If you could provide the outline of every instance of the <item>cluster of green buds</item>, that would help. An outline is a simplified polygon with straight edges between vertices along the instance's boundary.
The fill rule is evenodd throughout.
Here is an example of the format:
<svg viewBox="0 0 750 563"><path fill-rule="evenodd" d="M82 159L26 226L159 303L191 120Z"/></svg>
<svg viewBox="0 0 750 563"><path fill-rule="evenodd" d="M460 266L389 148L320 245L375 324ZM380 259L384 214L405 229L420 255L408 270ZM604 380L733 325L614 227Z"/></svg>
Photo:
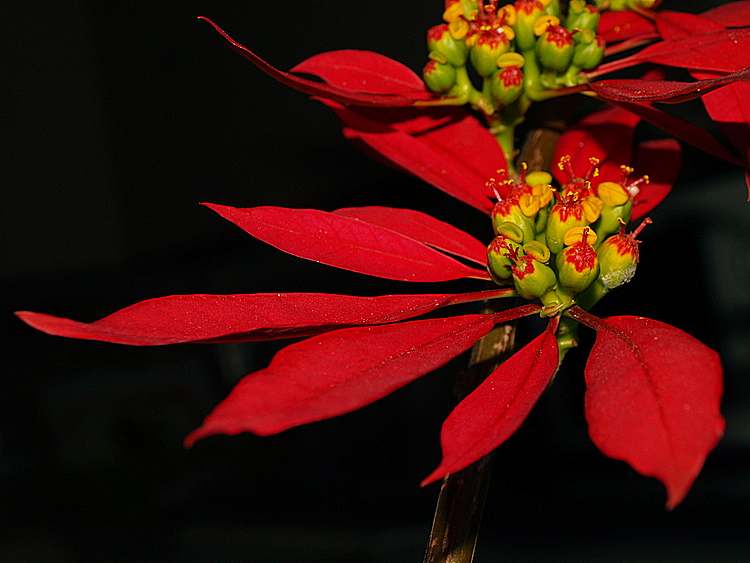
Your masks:
<svg viewBox="0 0 750 563"><path fill-rule="evenodd" d="M647 177L630 181L631 168L623 166L621 181L592 183L598 174L597 159L591 159L591 167L582 177L574 174L569 157L563 157L558 165L569 177L569 181L558 189L553 188L551 174L544 172L527 173L524 166L518 182L510 179L504 171L499 171L498 179L490 179L488 186L495 191L497 199L492 215L495 237L488 247L488 270L492 278L500 285L513 283L519 295L528 299L540 299L544 306L546 315L553 315L575 304L588 308L610 290L629 281L634 275L639 256L637 235L650 220L646 219L633 233L625 233L625 224L629 221L635 196Z"/></svg>
<svg viewBox="0 0 750 563"><path fill-rule="evenodd" d="M639 11L642 9L651 10L658 7L662 0L594 0L594 3L599 10L610 10L617 11L630 10Z"/></svg>
<svg viewBox="0 0 750 563"><path fill-rule="evenodd" d="M518 113L523 114L531 102L546 99L551 91L579 84L585 80L580 73L597 67L603 56L605 45L603 38L596 33L601 10L583 0L570 0L563 15L560 0L518 0L499 7L498 0L445 0L444 23L429 29L427 40L430 60L423 70L423 77L430 90L462 103L469 103L489 116L517 102L523 106ZM477 75L483 84L478 89L472 82L469 69Z"/></svg>

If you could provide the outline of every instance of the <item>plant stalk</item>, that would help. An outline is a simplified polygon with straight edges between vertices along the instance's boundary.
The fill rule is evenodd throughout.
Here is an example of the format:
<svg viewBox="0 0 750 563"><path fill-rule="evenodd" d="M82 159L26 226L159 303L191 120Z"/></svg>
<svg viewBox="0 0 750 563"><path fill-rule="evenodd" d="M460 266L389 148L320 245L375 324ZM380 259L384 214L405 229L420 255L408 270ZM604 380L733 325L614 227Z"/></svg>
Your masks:
<svg viewBox="0 0 750 563"><path fill-rule="evenodd" d="M448 475L443 479L437 502L432 528L423 563L469 563L473 561L490 476L493 453L489 453L462 470ZM474 345L467 370L457 377L456 391L460 401L470 393L515 351L515 322L499 325ZM518 162L527 162L529 170L550 170L555 146L563 126L562 122L549 121L529 132L518 158ZM493 300L485 303L483 313L491 313L510 308L518 304L502 300Z"/></svg>

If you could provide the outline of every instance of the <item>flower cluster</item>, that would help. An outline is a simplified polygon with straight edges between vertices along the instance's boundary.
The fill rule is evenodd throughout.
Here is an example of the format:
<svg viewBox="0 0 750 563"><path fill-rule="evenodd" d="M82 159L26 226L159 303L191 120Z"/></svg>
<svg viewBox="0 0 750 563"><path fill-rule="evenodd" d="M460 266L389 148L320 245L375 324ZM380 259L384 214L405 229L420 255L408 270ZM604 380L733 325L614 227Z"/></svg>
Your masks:
<svg viewBox="0 0 750 563"><path fill-rule="evenodd" d="M571 158L566 154L558 163L559 169L568 175L569 180L556 190L550 185L551 175L543 172L522 173L518 183L504 174L501 183L493 179L489 182L498 199L491 215L496 236L488 247L488 267L491 277L501 285L511 279L520 296L528 299L539 298L551 316L577 303L588 309L608 291L629 281L634 275L638 258L637 234L625 234L625 224L630 220L634 197L640 193L640 185L648 182L648 176L629 181L632 168L623 165L620 180L592 182L599 174L598 159L592 157L589 169L582 175L576 175L571 165Z"/></svg>
<svg viewBox="0 0 750 563"><path fill-rule="evenodd" d="M518 102L523 106L531 101L543 99L547 90L573 86L586 82L579 72L593 69L601 62L605 49L605 39L596 33L600 17L599 9L583 0L572 0L567 7L567 13L563 13L558 0L521 0L499 7L496 0L487 4L473 0L447 0L443 18L445 23L430 28L427 39L430 60L423 70L424 81L432 92L468 102L489 114ZM482 86L479 90L472 84L467 67L471 67L482 79Z"/></svg>

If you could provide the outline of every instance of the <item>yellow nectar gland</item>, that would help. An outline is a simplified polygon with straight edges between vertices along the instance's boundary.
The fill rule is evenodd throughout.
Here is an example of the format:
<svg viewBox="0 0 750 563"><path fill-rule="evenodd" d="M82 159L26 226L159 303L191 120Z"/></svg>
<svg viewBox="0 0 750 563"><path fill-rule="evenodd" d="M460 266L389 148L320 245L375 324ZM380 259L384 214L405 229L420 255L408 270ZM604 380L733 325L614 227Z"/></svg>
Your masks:
<svg viewBox="0 0 750 563"><path fill-rule="evenodd" d="M566 246L570 246L581 243L585 243L593 246L597 241L597 236L595 232L587 226L575 226L567 230L563 237L563 244Z"/></svg>
<svg viewBox="0 0 750 563"><path fill-rule="evenodd" d="M596 189L597 194L607 207L616 207L619 205L625 205L630 197L627 191L621 185L614 182L602 182Z"/></svg>

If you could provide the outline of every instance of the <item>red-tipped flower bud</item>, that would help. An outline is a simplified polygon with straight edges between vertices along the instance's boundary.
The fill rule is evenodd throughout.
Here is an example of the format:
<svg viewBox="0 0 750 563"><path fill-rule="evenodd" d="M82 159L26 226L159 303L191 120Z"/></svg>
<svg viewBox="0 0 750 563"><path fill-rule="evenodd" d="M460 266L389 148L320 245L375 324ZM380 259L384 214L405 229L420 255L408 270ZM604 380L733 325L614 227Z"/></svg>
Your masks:
<svg viewBox="0 0 750 563"><path fill-rule="evenodd" d="M531 256L527 255L525 256L520 256L515 262L512 268L512 273L515 287L519 295L527 299L540 298L556 285L557 281L554 271L549 266L538 261Z"/></svg>
<svg viewBox="0 0 750 563"><path fill-rule="evenodd" d="M434 60L430 60L425 66L422 72L423 79L428 89L433 92L440 94L448 91L456 84L456 71L454 67L448 64L443 64L439 63Z"/></svg>
<svg viewBox="0 0 750 563"><path fill-rule="evenodd" d="M558 25L550 25L541 35L536 43L536 53L541 63L547 68L559 72L565 71L571 65L574 49L574 43L570 32L566 29Z"/></svg>
<svg viewBox="0 0 750 563"><path fill-rule="evenodd" d="M635 273L639 257L639 250L638 246L640 242L636 238L645 225L651 223L647 217L633 233L626 234L623 224L619 233L608 238L599 246L598 252L600 264L600 279L607 290L612 289L630 281Z"/></svg>
<svg viewBox="0 0 750 563"><path fill-rule="evenodd" d="M581 293L586 290L593 281L598 277L600 268L597 254L592 245L596 243L596 234L588 227L574 227L567 232L564 238L567 245L565 249L557 255L556 262L560 284L576 293Z"/></svg>
<svg viewBox="0 0 750 563"><path fill-rule="evenodd" d="M455 66L463 66L466 62L468 54L468 49L463 41L454 39L447 24L441 24L432 27L428 30L427 39L428 50L431 52L435 51L443 55L444 60L438 62Z"/></svg>

